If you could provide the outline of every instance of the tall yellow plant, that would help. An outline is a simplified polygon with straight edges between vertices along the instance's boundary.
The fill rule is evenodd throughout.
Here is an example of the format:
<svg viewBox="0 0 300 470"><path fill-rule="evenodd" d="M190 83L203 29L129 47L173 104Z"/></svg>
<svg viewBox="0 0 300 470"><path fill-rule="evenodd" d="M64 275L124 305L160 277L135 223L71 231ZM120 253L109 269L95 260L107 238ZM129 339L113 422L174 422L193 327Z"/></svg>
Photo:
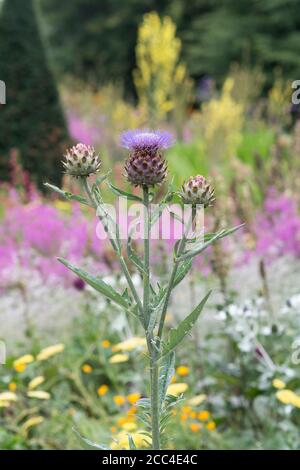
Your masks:
<svg viewBox="0 0 300 470"><path fill-rule="evenodd" d="M241 138L241 133L243 125L243 118L244 108L242 104L234 100L232 93L234 82L232 78L227 78L223 86L221 94L219 98L213 99L203 106L201 117L201 125L206 155L217 162L222 157L230 157L235 155Z"/></svg>
<svg viewBox="0 0 300 470"><path fill-rule="evenodd" d="M145 15L142 23L139 28L136 50L137 69L134 72L134 81L141 106L145 109L152 123L165 118L166 114L174 109L176 96L179 86L183 85L187 80L185 65L179 63L179 57L181 49L181 42L176 36L176 27L171 18L169 17L160 18L156 12L152 12Z"/></svg>

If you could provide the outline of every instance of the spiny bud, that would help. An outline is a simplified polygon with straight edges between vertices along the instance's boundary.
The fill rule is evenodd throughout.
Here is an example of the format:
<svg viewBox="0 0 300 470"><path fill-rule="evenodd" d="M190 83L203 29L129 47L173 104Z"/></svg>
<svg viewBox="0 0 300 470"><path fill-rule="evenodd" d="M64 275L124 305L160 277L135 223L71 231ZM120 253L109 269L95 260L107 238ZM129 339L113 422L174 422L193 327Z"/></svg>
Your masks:
<svg viewBox="0 0 300 470"><path fill-rule="evenodd" d="M96 174L100 170L101 162L100 156L95 154L95 149L91 146L80 143L76 145L67 150L64 158L66 159L62 162L65 168L66 173L74 177L87 177L92 174Z"/></svg>
<svg viewBox="0 0 300 470"><path fill-rule="evenodd" d="M203 175L198 175L194 177L191 177L183 184L181 192L182 201L186 204L198 205L203 205L205 208L212 205L215 199L214 196L214 189L206 179Z"/></svg>
<svg viewBox="0 0 300 470"><path fill-rule="evenodd" d="M124 168L124 175L132 186L145 186L149 187L162 183L166 176L167 172L167 165L162 155L162 151L170 146L172 142L172 139L170 134L166 132L142 130L136 130L123 133L121 141L122 146L126 148L130 151L130 157L126 160Z"/></svg>

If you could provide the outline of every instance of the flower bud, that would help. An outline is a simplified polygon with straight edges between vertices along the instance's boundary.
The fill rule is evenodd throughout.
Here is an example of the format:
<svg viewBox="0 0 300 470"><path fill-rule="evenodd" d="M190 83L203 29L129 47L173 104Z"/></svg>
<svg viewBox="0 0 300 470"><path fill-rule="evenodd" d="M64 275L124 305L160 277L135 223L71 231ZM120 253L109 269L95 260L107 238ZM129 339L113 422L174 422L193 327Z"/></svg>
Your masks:
<svg viewBox="0 0 300 470"><path fill-rule="evenodd" d="M182 201L186 204L199 205L203 205L206 209L206 207L211 206L215 199L214 196L214 189L206 179L203 175L198 175L194 177L190 177L182 186L181 195Z"/></svg>
<svg viewBox="0 0 300 470"><path fill-rule="evenodd" d="M80 143L68 149L65 155L65 160L62 162L64 166L66 173L74 177L87 177L91 175L91 174L95 174L100 170L101 162L100 156L95 154L95 149L91 146Z"/></svg>

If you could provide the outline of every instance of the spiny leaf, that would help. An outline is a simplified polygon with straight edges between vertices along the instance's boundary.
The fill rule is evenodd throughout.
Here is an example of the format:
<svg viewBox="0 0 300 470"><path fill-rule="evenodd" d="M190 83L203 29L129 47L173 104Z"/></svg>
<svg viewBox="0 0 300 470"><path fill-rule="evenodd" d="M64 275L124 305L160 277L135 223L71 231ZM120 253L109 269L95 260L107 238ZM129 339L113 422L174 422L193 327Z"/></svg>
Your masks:
<svg viewBox="0 0 300 470"><path fill-rule="evenodd" d="M76 267L63 258L58 258L58 260L88 284L106 297L119 305L127 309L129 306L127 300L114 289L109 285L99 278L91 275L85 271L81 269Z"/></svg>
<svg viewBox="0 0 300 470"><path fill-rule="evenodd" d="M188 260L184 260L178 269L174 280L173 288L175 287L183 280L190 270L192 266L192 259L186 259Z"/></svg>
<svg viewBox="0 0 300 470"><path fill-rule="evenodd" d="M167 342L163 346L163 350L162 355L164 356L174 350L187 334L189 334L191 330L198 318L203 309L206 302L212 291L209 292L203 299L195 309L181 322L177 328L170 330L169 336Z"/></svg>

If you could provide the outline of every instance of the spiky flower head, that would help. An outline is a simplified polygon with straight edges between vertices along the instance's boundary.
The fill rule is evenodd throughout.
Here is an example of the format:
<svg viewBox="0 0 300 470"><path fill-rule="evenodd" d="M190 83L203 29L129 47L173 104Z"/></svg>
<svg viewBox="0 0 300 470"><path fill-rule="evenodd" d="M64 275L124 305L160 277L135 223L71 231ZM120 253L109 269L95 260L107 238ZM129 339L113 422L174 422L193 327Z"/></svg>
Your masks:
<svg viewBox="0 0 300 470"><path fill-rule="evenodd" d="M145 186L149 187L162 183L166 176L167 172L167 165L165 160L162 155L163 150L171 146L173 140L170 134L167 132L144 130L136 130L123 133L121 139L121 145L129 150L130 154L125 163L124 170L124 175L133 186Z"/></svg>
<svg viewBox="0 0 300 470"><path fill-rule="evenodd" d="M203 205L205 208L212 205L215 199L214 196L214 189L204 176L200 175L196 175L198 176L191 177L183 184L181 192L182 201L186 204L198 205Z"/></svg>
<svg viewBox="0 0 300 470"><path fill-rule="evenodd" d="M65 160L62 162L65 168L66 173L74 177L87 177L92 174L96 174L100 170L101 162L100 156L96 154L94 147L80 143L76 145L67 150L64 156Z"/></svg>

